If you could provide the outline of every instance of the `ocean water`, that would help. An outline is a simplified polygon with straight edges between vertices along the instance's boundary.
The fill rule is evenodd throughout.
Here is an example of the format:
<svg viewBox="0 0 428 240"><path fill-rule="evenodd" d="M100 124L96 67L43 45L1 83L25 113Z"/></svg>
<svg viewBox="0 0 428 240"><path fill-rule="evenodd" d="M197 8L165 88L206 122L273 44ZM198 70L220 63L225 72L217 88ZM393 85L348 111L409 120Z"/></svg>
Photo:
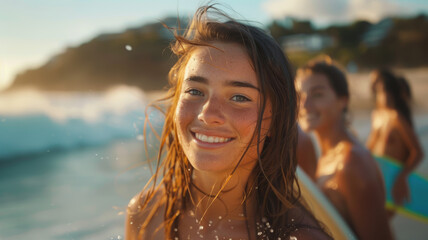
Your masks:
<svg viewBox="0 0 428 240"><path fill-rule="evenodd" d="M144 110L148 100L142 92L134 88L120 87L104 93L92 94L44 94L34 91L29 91L0 96L0 239L123 239L125 208L131 197L140 191L151 176L146 160L147 156L144 150L142 130L145 114ZM391 222L397 239L425 239L428 234L427 225L403 216L398 216ZM428 113L421 112L415 115L416 128L426 154L428 150ZM354 115L353 126L363 142L370 129L369 123L370 117L368 112L359 112ZM161 127L162 119L158 113L150 113L148 117L155 123L156 128ZM428 176L428 162L426 159L417 170L421 175Z"/></svg>

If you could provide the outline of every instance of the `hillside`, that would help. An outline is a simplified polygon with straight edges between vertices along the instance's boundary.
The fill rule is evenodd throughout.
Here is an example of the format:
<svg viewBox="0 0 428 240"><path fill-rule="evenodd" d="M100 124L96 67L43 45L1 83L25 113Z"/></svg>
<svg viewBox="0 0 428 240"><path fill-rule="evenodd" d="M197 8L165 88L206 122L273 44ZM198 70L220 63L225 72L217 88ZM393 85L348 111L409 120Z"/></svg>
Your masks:
<svg viewBox="0 0 428 240"><path fill-rule="evenodd" d="M10 89L14 89L29 86L50 91L100 91L117 84L136 86L148 91L162 89L167 83L167 73L175 61L169 49L169 44L173 36L161 23L152 23L138 28L128 29L121 33L101 35L79 46L67 49L62 53L53 57L46 64L39 68L28 70L18 75ZM175 24L176 18L169 18L162 21L170 26Z"/></svg>

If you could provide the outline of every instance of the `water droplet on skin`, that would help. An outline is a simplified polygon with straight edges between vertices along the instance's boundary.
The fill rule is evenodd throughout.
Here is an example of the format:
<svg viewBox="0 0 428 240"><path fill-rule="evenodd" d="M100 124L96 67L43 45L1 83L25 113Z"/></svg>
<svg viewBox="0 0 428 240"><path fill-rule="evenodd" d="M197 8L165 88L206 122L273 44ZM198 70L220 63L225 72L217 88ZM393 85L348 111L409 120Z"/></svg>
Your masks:
<svg viewBox="0 0 428 240"><path fill-rule="evenodd" d="M262 235L262 232L258 232L257 235L260 236Z"/></svg>
<svg viewBox="0 0 428 240"><path fill-rule="evenodd" d="M263 217L262 220L263 223L267 222L267 218L265 217Z"/></svg>
<svg viewBox="0 0 428 240"><path fill-rule="evenodd" d="M221 220L222 218L222 216L217 217Z"/></svg>
<svg viewBox="0 0 428 240"><path fill-rule="evenodd" d="M270 229L270 232L273 233L275 231L272 229Z"/></svg>
<svg viewBox="0 0 428 240"><path fill-rule="evenodd" d="M125 48L127 51L132 51L132 46L130 45L126 45Z"/></svg>
<svg viewBox="0 0 428 240"><path fill-rule="evenodd" d="M176 228L174 228L174 231L177 232L179 230Z"/></svg>
<svg viewBox="0 0 428 240"><path fill-rule="evenodd" d="M203 230L204 227L203 226L199 226L199 230Z"/></svg>
<svg viewBox="0 0 428 240"><path fill-rule="evenodd" d="M294 218L290 220L292 221L293 222L294 222Z"/></svg>
<svg viewBox="0 0 428 240"><path fill-rule="evenodd" d="M131 226L133 223L134 222L130 222Z"/></svg>
<svg viewBox="0 0 428 240"><path fill-rule="evenodd" d="M228 219L228 222L231 222L231 219Z"/></svg>
<svg viewBox="0 0 428 240"><path fill-rule="evenodd" d="M193 226L190 226L189 229L193 229Z"/></svg>
<svg viewBox="0 0 428 240"><path fill-rule="evenodd" d="M297 237L293 236L290 236L290 240L297 240Z"/></svg>
<svg viewBox="0 0 428 240"><path fill-rule="evenodd" d="M234 226L229 227L233 230L234 228Z"/></svg>

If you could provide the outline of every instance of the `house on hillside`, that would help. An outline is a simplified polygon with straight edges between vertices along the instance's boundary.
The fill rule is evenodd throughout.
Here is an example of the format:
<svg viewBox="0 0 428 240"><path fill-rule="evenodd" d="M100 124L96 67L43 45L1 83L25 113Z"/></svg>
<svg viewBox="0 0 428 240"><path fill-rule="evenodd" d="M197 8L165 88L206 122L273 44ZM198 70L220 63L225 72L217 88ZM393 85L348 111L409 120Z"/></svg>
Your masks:
<svg viewBox="0 0 428 240"><path fill-rule="evenodd" d="M313 34L297 34L284 37L281 42L282 48L287 52L305 52L303 51L312 52L319 51L325 48L333 46L334 42L333 38L327 35L315 33Z"/></svg>
<svg viewBox="0 0 428 240"><path fill-rule="evenodd" d="M393 26L393 22L391 18L386 18L376 24L371 26L363 36L362 39L363 44L364 44L369 47L374 47L378 46L387 35Z"/></svg>

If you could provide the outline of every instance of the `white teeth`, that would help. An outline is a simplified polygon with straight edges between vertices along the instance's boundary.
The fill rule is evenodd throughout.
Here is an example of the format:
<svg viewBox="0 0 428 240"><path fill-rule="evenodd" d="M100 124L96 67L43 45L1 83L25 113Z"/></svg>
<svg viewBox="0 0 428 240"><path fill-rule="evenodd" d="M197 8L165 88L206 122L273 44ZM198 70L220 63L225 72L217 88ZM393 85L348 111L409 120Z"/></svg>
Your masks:
<svg viewBox="0 0 428 240"><path fill-rule="evenodd" d="M211 143L220 143L227 142L231 140L231 138L216 137L212 136L207 136L203 134L197 133L195 133L196 138L201 141Z"/></svg>

